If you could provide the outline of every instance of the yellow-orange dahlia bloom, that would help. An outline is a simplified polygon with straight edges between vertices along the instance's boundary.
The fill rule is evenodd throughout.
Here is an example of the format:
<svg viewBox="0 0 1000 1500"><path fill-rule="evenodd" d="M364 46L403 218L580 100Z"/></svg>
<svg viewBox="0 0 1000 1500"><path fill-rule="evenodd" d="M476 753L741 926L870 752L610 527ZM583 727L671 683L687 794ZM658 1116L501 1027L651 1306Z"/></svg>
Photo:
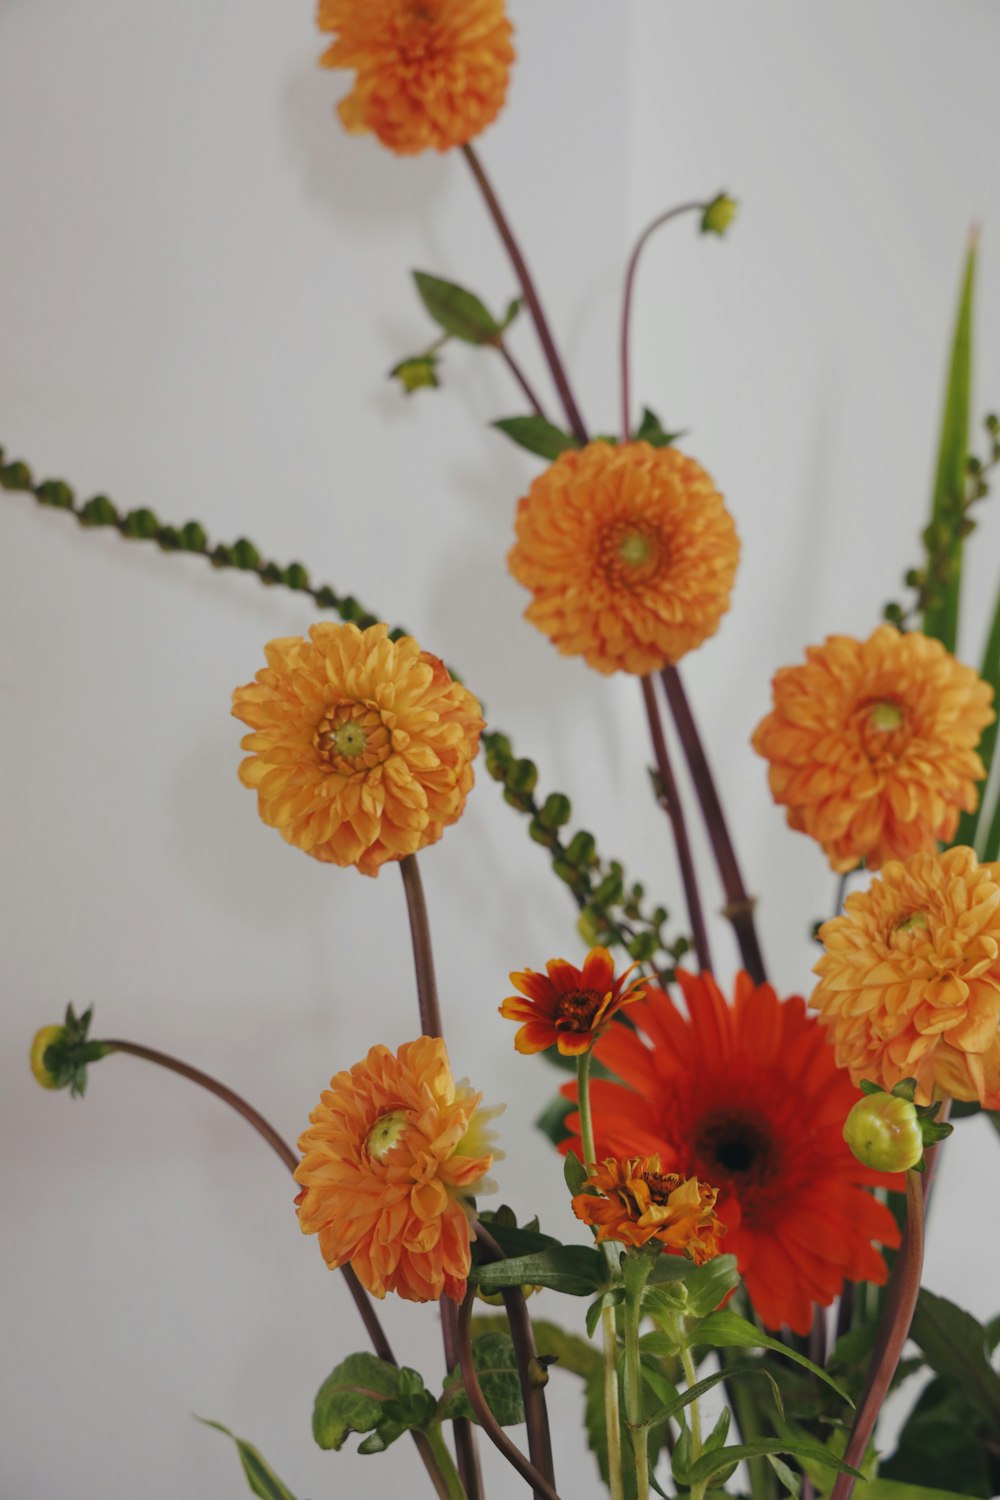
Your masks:
<svg viewBox="0 0 1000 1500"><path fill-rule="evenodd" d="M641 675L674 663L715 632L728 606L740 550L734 524L706 471L671 445L660 449L639 441L618 446L599 442L561 454L520 499L516 521L517 540L508 557L510 572L535 595L525 614L565 655L580 655L603 674L620 670Z"/></svg>
<svg viewBox="0 0 1000 1500"><path fill-rule="evenodd" d="M511 26L502 0L319 0L318 23L320 30L336 34L336 39L320 60L325 67L356 70L355 86L338 107L342 122L351 133L374 133L381 143L398 154L411 155L432 147L440 152L468 142L492 122L504 104L513 54Z"/></svg>
<svg viewBox="0 0 1000 1500"><path fill-rule="evenodd" d="M486 1122L497 1110L478 1110L482 1095L453 1079L443 1040L425 1036L400 1047L394 1056L385 1046L374 1046L363 1061L333 1077L298 1144L303 1156L294 1176L303 1189L296 1201L302 1232L318 1234L322 1257L332 1269L349 1262L363 1285L378 1299L391 1290L410 1301L439 1300L443 1294L461 1301L470 1265L470 1199L488 1185L484 1178L497 1154Z"/></svg>
<svg viewBox="0 0 1000 1500"><path fill-rule="evenodd" d="M478 701L448 674L442 662L408 636L392 642L383 623L361 631L355 625L324 622L311 627L309 636L274 640L265 649L268 666L233 694L233 714L254 730L240 742L251 754L239 767L242 783L257 790L260 817L288 841L318 859L376 875L383 863L409 855L432 843L460 816L473 781L472 765L483 726Z"/></svg>
<svg viewBox="0 0 1000 1500"><path fill-rule="evenodd" d="M519 995L506 998L498 1009L502 1017L523 1022L515 1037L515 1049L524 1054L536 1053L554 1045L563 1056L577 1056L590 1050L623 1006L645 996L645 982L641 977L628 981L639 964L633 964L616 979L613 958L607 948L595 947L587 955L582 970L559 958L548 961L545 975L529 970L509 974Z"/></svg>
<svg viewBox="0 0 1000 1500"><path fill-rule="evenodd" d="M973 811L977 802L976 782L986 774L975 748L983 728L993 720L992 690L974 671L958 662L939 642L920 633L902 633L886 623L863 642L844 636L830 636L822 646L807 648L805 665L779 669L773 680L773 711L762 720L751 739L754 749L769 762L769 783L775 801L787 808L787 823L820 842L834 871L847 871L864 859L871 868L953 839L960 811Z"/></svg>
<svg viewBox="0 0 1000 1500"><path fill-rule="evenodd" d="M935 1089L961 1100L978 1099L987 1109L1000 1109L1000 864L979 864L971 848L955 847L940 855L920 853L903 862L889 862L867 890L849 895L842 915L822 925L819 935L826 951L814 968L820 979L810 999L835 1048L837 1064L848 1069L855 1084L867 1078L889 1091L905 1077L917 1078L917 1103L929 1103Z"/></svg>
<svg viewBox="0 0 1000 1500"><path fill-rule="evenodd" d="M669 1251L684 1254L699 1265L719 1254L719 1240L726 1230L714 1212L718 1190L692 1176L686 1179L675 1173L662 1173L660 1158L654 1155L647 1158L609 1159L590 1169L584 1190L572 1198L572 1207L577 1217L595 1229L597 1242L614 1241L639 1248L655 1238Z"/></svg>

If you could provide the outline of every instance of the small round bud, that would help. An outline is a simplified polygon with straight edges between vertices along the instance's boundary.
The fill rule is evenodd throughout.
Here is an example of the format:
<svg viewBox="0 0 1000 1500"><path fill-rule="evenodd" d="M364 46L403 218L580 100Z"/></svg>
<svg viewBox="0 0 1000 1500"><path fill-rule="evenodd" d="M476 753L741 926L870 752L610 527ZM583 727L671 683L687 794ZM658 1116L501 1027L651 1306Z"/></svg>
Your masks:
<svg viewBox="0 0 1000 1500"><path fill-rule="evenodd" d="M65 1029L61 1024L46 1025L37 1031L32 1042L30 1052L30 1065L32 1073L38 1083L46 1089L56 1089L61 1086L52 1072L46 1067L45 1060L46 1054L52 1046L64 1040L65 1036Z"/></svg>
<svg viewBox="0 0 1000 1500"><path fill-rule="evenodd" d="M713 233L723 236L738 212L738 202L722 192L704 210L701 223L701 233Z"/></svg>
<svg viewBox="0 0 1000 1500"><path fill-rule="evenodd" d="M891 1094L881 1092L867 1095L853 1106L844 1125L844 1138L856 1158L865 1165L879 1171L902 1172L917 1166L923 1157L924 1142L916 1106L908 1100Z"/></svg>

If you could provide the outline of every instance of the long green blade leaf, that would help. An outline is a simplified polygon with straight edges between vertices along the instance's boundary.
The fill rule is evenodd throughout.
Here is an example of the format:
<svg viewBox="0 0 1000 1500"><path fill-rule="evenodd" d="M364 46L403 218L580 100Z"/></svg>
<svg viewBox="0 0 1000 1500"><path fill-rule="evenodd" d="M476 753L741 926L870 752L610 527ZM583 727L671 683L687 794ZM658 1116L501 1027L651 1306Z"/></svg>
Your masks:
<svg viewBox="0 0 1000 1500"><path fill-rule="evenodd" d="M963 812L959 821L954 842L959 845L974 846L983 821L985 799L997 740L998 720L994 720L982 733L978 749L986 771L986 780L980 785L980 799L976 810L971 813ZM1000 587L998 587L997 597L990 629L980 668L980 676L994 688L994 708L1000 713Z"/></svg>
<svg viewBox="0 0 1000 1500"><path fill-rule="evenodd" d="M198 1421L228 1436L236 1445L251 1492L262 1500L295 1500L294 1496L272 1470L255 1447L237 1436L221 1423L208 1419L197 1417Z"/></svg>
<svg viewBox="0 0 1000 1500"><path fill-rule="evenodd" d="M943 557L948 573L938 586L938 598L924 614L923 631L939 640L953 653L957 642L962 560L962 541L959 531L968 453L971 380L972 315L977 236L973 234L968 248L951 351L931 509L931 531L942 539L942 545L930 549Z"/></svg>
<svg viewBox="0 0 1000 1500"><path fill-rule="evenodd" d="M832 1388L849 1405L854 1405L844 1388L824 1370L796 1351L763 1333L751 1323L735 1314L723 1309L711 1314L699 1323L693 1337L693 1343L722 1349L738 1347L769 1349L790 1359L806 1368Z"/></svg>
<svg viewBox="0 0 1000 1500"><path fill-rule="evenodd" d="M860 1478L859 1471L846 1464L819 1443L781 1439L759 1439L748 1443L733 1445L704 1455L691 1465L687 1475L690 1486L710 1480L712 1476L746 1459L773 1454L791 1454Z"/></svg>

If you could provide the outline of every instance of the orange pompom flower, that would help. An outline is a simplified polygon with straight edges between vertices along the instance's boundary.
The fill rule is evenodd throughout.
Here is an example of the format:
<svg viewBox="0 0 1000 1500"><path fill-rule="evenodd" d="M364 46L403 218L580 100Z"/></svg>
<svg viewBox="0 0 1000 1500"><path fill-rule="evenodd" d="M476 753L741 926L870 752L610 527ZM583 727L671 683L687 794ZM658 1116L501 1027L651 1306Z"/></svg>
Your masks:
<svg viewBox="0 0 1000 1500"><path fill-rule="evenodd" d="M620 1081L594 1080L590 1090L597 1155L658 1154L665 1169L718 1185L717 1213L728 1230L724 1249L734 1254L754 1308L771 1329L787 1324L803 1335L811 1327L813 1302L828 1306L846 1280L885 1281L887 1267L872 1242L895 1246L900 1236L891 1212L862 1189L867 1185L896 1185L858 1163L842 1138L843 1122L858 1096L846 1073L839 1070L816 1017L808 1016L801 998L780 1001L770 985L756 987L745 973L737 978L734 1005L728 1006L712 976L678 973L688 1017L657 989L628 1012L633 1025L613 1027L598 1043L594 1054ZM569 1116L569 1129L578 1130L577 1117ZM575 1084L562 1091L575 1099ZM580 1153L579 1141L565 1144Z"/></svg>
<svg viewBox="0 0 1000 1500"><path fill-rule="evenodd" d="M385 861L397 860L437 841L462 812L473 781L472 761L477 752L483 723L477 699L448 674L442 662L408 636L392 642L383 623L362 631L350 624L323 623L312 626L308 636L273 640L264 650L269 665L257 673L255 681L233 692L233 714L254 730L241 743L251 753L238 772L244 785L257 789L259 816L291 843L318 859L376 875Z"/></svg>
<svg viewBox="0 0 1000 1500"><path fill-rule="evenodd" d="M605 674L620 670L641 675L674 663L715 632L728 605L740 551L734 524L706 471L672 446L657 448L639 441L617 446L599 442L562 453L520 499L516 522L517 540L508 557L510 572L535 595L525 614L565 655L582 655L589 664Z"/></svg>
<svg viewBox="0 0 1000 1500"><path fill-rule="evenodd" d="M958 661L937 641L917 632L903 634L887 623L862 642L846 636L832 636L820 647L807 648L805 665L779 669L773 680L773 711L762 720L752 737L753 748L770 763L769 782L775 800L786 807L788 824L820 842L834 871L848 871L864 860L875 870L887 859L903 857L953 839L960 811L976 809L976 782L986 775L976 749L982 729L993 720L991 687Z"/></svg>
<svg viewBox="0 0 1000 1500"><path fill-rule="evenodd" d="M298 1144L303 1156L294 1176L303 1189L296 1201L302 1231L317 1234L323 1258L332 1269L349 1262L363 1285L379 1299L392 1290L411 1302L463 1298L470 1264L470 1219L472 1195L491 1186L484 1177L498 1154L485 1123L500 1110L479 1110L482 1095L452 1078L444 1041L425 1036L401 1046L395 1056L385 1046L374 1046L363 1061L333 1077Z"/></svg>
<svg viewBox="0 0 1000 1500"><path fill-rule="evenodd" d="M515 1037L515 1048L522 1053L536 1053L555 1045L563 1056L575 1056L588 1052L623 1006L645 995L645 981L640 977L629 982L629 977L639 965L635 963L616 979L613 959L607 948L595 947L588 953L581 971L563 959L550 960L543 975L531 970L510 973L510 980L520 993L504 1000L498 1011L506 1018L523 1022Z"/></svg>
<svg viewBox="0 0 1000 1500"><path fill-rule="evenodd" d="M591 1170L584 1186L597 1192L582 1191L572 1198L572 1208L577 1217L597 1230L597 1242L612 1241L639 1248L655 1238L667 1250L686 1255L699 1266L719 1253L719 1239L726 1231L714 1212L718 1190L692 1176L686 1180L675 1173L663 1173L658 1155L647 1158L608 1159Z"/></svg>
<svg viewBox="0 0 1000 1500"><path fill-rule="evenodd" d="M468 142L493 121L504 104L514 52L503 0L319 0L318 23L320 30L338 35L321 60L325 67L356 70L355 86L338 107L343 124L353 133L373 132L381 143L398 154L411 155L432 147L440 152Z"/></svg>
<svg viewBox="0 0 1000 1500"><path fill-rule="evenodd" d="M929 1104L936 1090L963 1100L977 1099L989 1110L1000 1106L1000 864L979 864L972 850L961 846L939 854L918 854L903 862L889 862L867 890L847 896L844 914L825 923L818 933L826 951L814 968L820 980L810 999L833 1044L838 1061L857 1083L867 1078L889 1091L905 1077L917 1079L916 1102Z"/></svg>

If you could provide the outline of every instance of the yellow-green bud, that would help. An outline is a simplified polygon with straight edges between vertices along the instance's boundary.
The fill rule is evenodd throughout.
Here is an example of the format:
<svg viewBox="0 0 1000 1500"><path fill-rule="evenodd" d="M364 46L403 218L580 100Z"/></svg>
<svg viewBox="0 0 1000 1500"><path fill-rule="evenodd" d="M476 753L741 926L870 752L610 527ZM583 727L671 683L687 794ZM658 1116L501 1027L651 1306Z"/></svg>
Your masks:
<svg viewBox="0 0 1000 1500"><path fill-rule="evenodd" d="M45 1066L45 1055L52 1046L64 1040L66 1031L63 1026L54 1024L43 1027L36 1032L31 1045L30 1056L31 1071L37 1081L43 1088L56 1089L61 1086L54 1074Z"/></svg>
<svg viewBox="0 0 1000 1500"><path fill-rule="evenodd" d="M440 383L437 374L438 357L431 353L410 357L398 363L390 372L390 377L398 380L406 394L411 394L420 388L437 388Z"/></svg>
<svg viewBox="0 0 1000 1500"><path fill-rule="evenodd" d="M701 225L701 233L714 233L721 236L725 234L736 215L738 208L738 202L722 192L704 210Z"/></svg>
<svg viewBox="0 0 1000 1500"><path fill-rule="evenodd" d="M853 1106L844 1125L844 1138L856 1158L865 1165L879 1171L902 1172L917 1166L923 1157L924 1141L917 1109L910 1100L894 1095L881 1092L866 1095Z"/></svg>

